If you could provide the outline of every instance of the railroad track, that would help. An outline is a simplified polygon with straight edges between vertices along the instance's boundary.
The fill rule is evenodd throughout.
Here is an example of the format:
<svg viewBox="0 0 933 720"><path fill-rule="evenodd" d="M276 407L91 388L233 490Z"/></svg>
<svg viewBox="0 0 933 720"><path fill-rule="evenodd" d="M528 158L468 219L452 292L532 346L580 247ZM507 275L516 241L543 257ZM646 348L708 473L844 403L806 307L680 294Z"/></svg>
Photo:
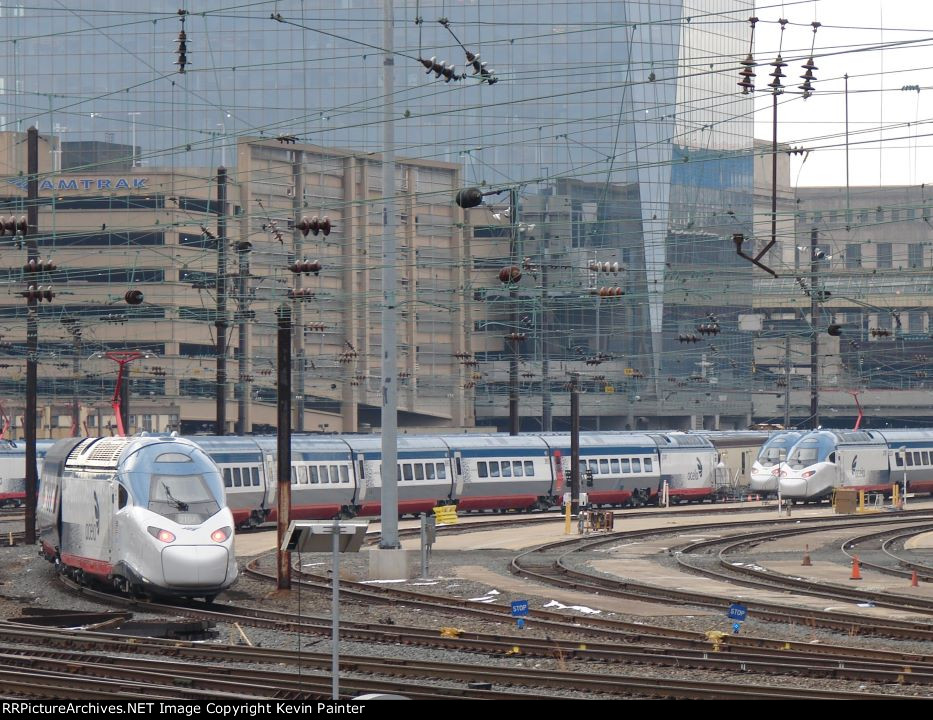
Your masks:
<svg viewBox="0 0 933 720"><path fill-rule="evenodd" d="M581 552L618 542L621 535L615 534L595 540L564 540L530 549L514 557L510 568L515 574L548 584L629 599L666 604L686 604L726 611L735 598L660 587L630 579L620 580L574 569L568 565L569 558ZM745 605L759 619L827 628L853 634L871 634L901 638L933 640L933 625L916 622L871 618L859 614L805 609L787 604L746 601ZM706 532L722 525L698 525L677 527L677 533ZM662 534L656 529L624 533L624 539L645 538ZM681 554L673 553L677 561L692 570L708 575L716 575L711 571L688 564ZM811 532L816 528L808 522L803 530L799 526L785 532L790 533ZM683 546L689 548L705 543L725 542L720 539ZM839 521L821 521L827 528L837 525ZM763 538L774 533L758 533ZM773 581L768 587L775 589Z"/></svg>

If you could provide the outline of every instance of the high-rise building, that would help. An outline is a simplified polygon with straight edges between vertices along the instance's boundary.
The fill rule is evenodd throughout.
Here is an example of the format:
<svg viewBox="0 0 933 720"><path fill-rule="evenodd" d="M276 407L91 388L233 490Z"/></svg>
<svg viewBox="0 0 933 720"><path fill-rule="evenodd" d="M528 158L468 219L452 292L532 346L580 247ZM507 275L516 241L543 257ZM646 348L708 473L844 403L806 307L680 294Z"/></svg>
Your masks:
<svg viewBox="0 0 933 720"><path fill-rule="evenodd" d="M502 425L503 388L496 363L509 357L497 324L532 323L521 356L523 428L535 429L553 385L557 428L566 416L565 372L579 368L604 392L584 402L584 428L714 424L728 416L736 425L748 414L736 394L752 364L747 334L737 333L737 307L751 296L750 266L735 255L732 233L753 234L751 99L736 88L738 64L748 49L751 0L564 2L514 0L493 4L404 0L394 3L394 126L398 155L458 171L439 179L417 178L415 204L429 207L421 220L461 233L470 249L440 288L412 278L411 300L418 308L448 309L447 285L466 299L464 348L449 350L491 362L485 369L441 360L448 341L418 342L412 354L432 354L434 385L468 403L473 390L481 397L478 421ZM0 58L0 129L22 131L34 124L50 142L51 171L63 166L59 149L95 142L123 148L132 173L190 173L192 168L237 167L237 182L263 184L258 165L242 166L237 140L251 136L321 148L343 148L356 158L383 150L383 14L380 0L283 0L244 7L183 11L159 0L131 13L115 0L97 0L88 8L37 9L4 3L0 36L11 50ZM504 235L489 209L473 209L462 228L449 183L454 176L461 185L504 190L516 200ZM548 288L531 274L503 294L496 270L520 248L532 265L548 265ZM379 214L378 196L364 194L354 199L332 187L323 204L337 218L360 202ZM715 314L722 329L717 342L684 346L678 339ZM246 241L264 238L258 201L251 195L240 210L250 218ZM626 295L599 295L604 278L588 270L595 262L625 268L605 285L624 289ZM728 298L705 281L709 272L728 275ZM354 257L353 273L375 273L374 258ZM437 416L468 424L469 412L447 407ZM9 176L25 166L20 146L13 151ZM116 169L121 159L86 145ZM48 228L63 227L50 203ZM405 372L428 372L416 358ZM347 377L333 380L342 399Z"/></svg>

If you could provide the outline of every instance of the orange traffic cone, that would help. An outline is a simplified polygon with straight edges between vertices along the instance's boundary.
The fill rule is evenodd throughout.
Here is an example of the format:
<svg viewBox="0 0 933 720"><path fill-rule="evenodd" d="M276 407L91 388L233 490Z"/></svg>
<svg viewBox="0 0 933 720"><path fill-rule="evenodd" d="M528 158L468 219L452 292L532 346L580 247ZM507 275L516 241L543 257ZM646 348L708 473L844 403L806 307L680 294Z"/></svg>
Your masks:
<svg viewBox="0 0 933 720"><path fill-rule="evenodd" d="M919 583L918 574L916 570L912 570L911 583L911 587L919 587Z"/></svg>
<svg viewBox="0 0 933 720"><path fill-rule="evenodd" d="M808 545L805 546L805 551L802 562L802 566L810 566L812 565L808 547Z"/></svg>
<svg viewBox="0 0 933 720"><path fill-rule="evenodd" d="M859 561L858 556L853 556L852 567L852 572L850 578L852 580L861 580L860 569L860 565Z"/></svg>

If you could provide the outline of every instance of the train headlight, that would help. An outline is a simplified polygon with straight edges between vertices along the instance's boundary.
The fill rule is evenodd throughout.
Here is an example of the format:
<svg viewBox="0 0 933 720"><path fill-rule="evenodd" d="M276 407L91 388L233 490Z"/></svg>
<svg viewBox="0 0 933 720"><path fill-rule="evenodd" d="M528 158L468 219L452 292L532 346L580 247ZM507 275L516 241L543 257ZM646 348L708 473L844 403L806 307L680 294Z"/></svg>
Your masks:
<svg viewBox="0 0 933 720"><path fill-rule="evenodd" d="M806 471L801 474L802 478L806 479L812 477L815 473L815 471Z"/></svg>
<svg viewBox="0 0 933 720"><path fill-rule="evenodd" d="M212 540L218 543L224 542L230 535L233 530L229 527L223 527L225 528L218 529L212 532L210 536Z"/></svg>
<svg viewBox="0 0 933 720"><path fill-rule="evenodd" d="M169 531L152 526L147 528L150 534L157 539L165 543L171 543L176 539L174 534Z"/></svg>

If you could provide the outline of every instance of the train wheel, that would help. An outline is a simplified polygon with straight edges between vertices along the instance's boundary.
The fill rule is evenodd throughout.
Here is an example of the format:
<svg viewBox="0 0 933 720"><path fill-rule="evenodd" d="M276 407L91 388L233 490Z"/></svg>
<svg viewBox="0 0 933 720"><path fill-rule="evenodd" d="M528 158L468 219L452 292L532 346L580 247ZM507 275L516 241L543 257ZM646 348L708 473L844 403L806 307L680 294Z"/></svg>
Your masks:
<svg viewBox="0 0 933 720"><path fill-rule="evenodd" d="M204 599L207 604L213 604L215 597L216 599L216 595L206 595L205 594Z"/></svg>

